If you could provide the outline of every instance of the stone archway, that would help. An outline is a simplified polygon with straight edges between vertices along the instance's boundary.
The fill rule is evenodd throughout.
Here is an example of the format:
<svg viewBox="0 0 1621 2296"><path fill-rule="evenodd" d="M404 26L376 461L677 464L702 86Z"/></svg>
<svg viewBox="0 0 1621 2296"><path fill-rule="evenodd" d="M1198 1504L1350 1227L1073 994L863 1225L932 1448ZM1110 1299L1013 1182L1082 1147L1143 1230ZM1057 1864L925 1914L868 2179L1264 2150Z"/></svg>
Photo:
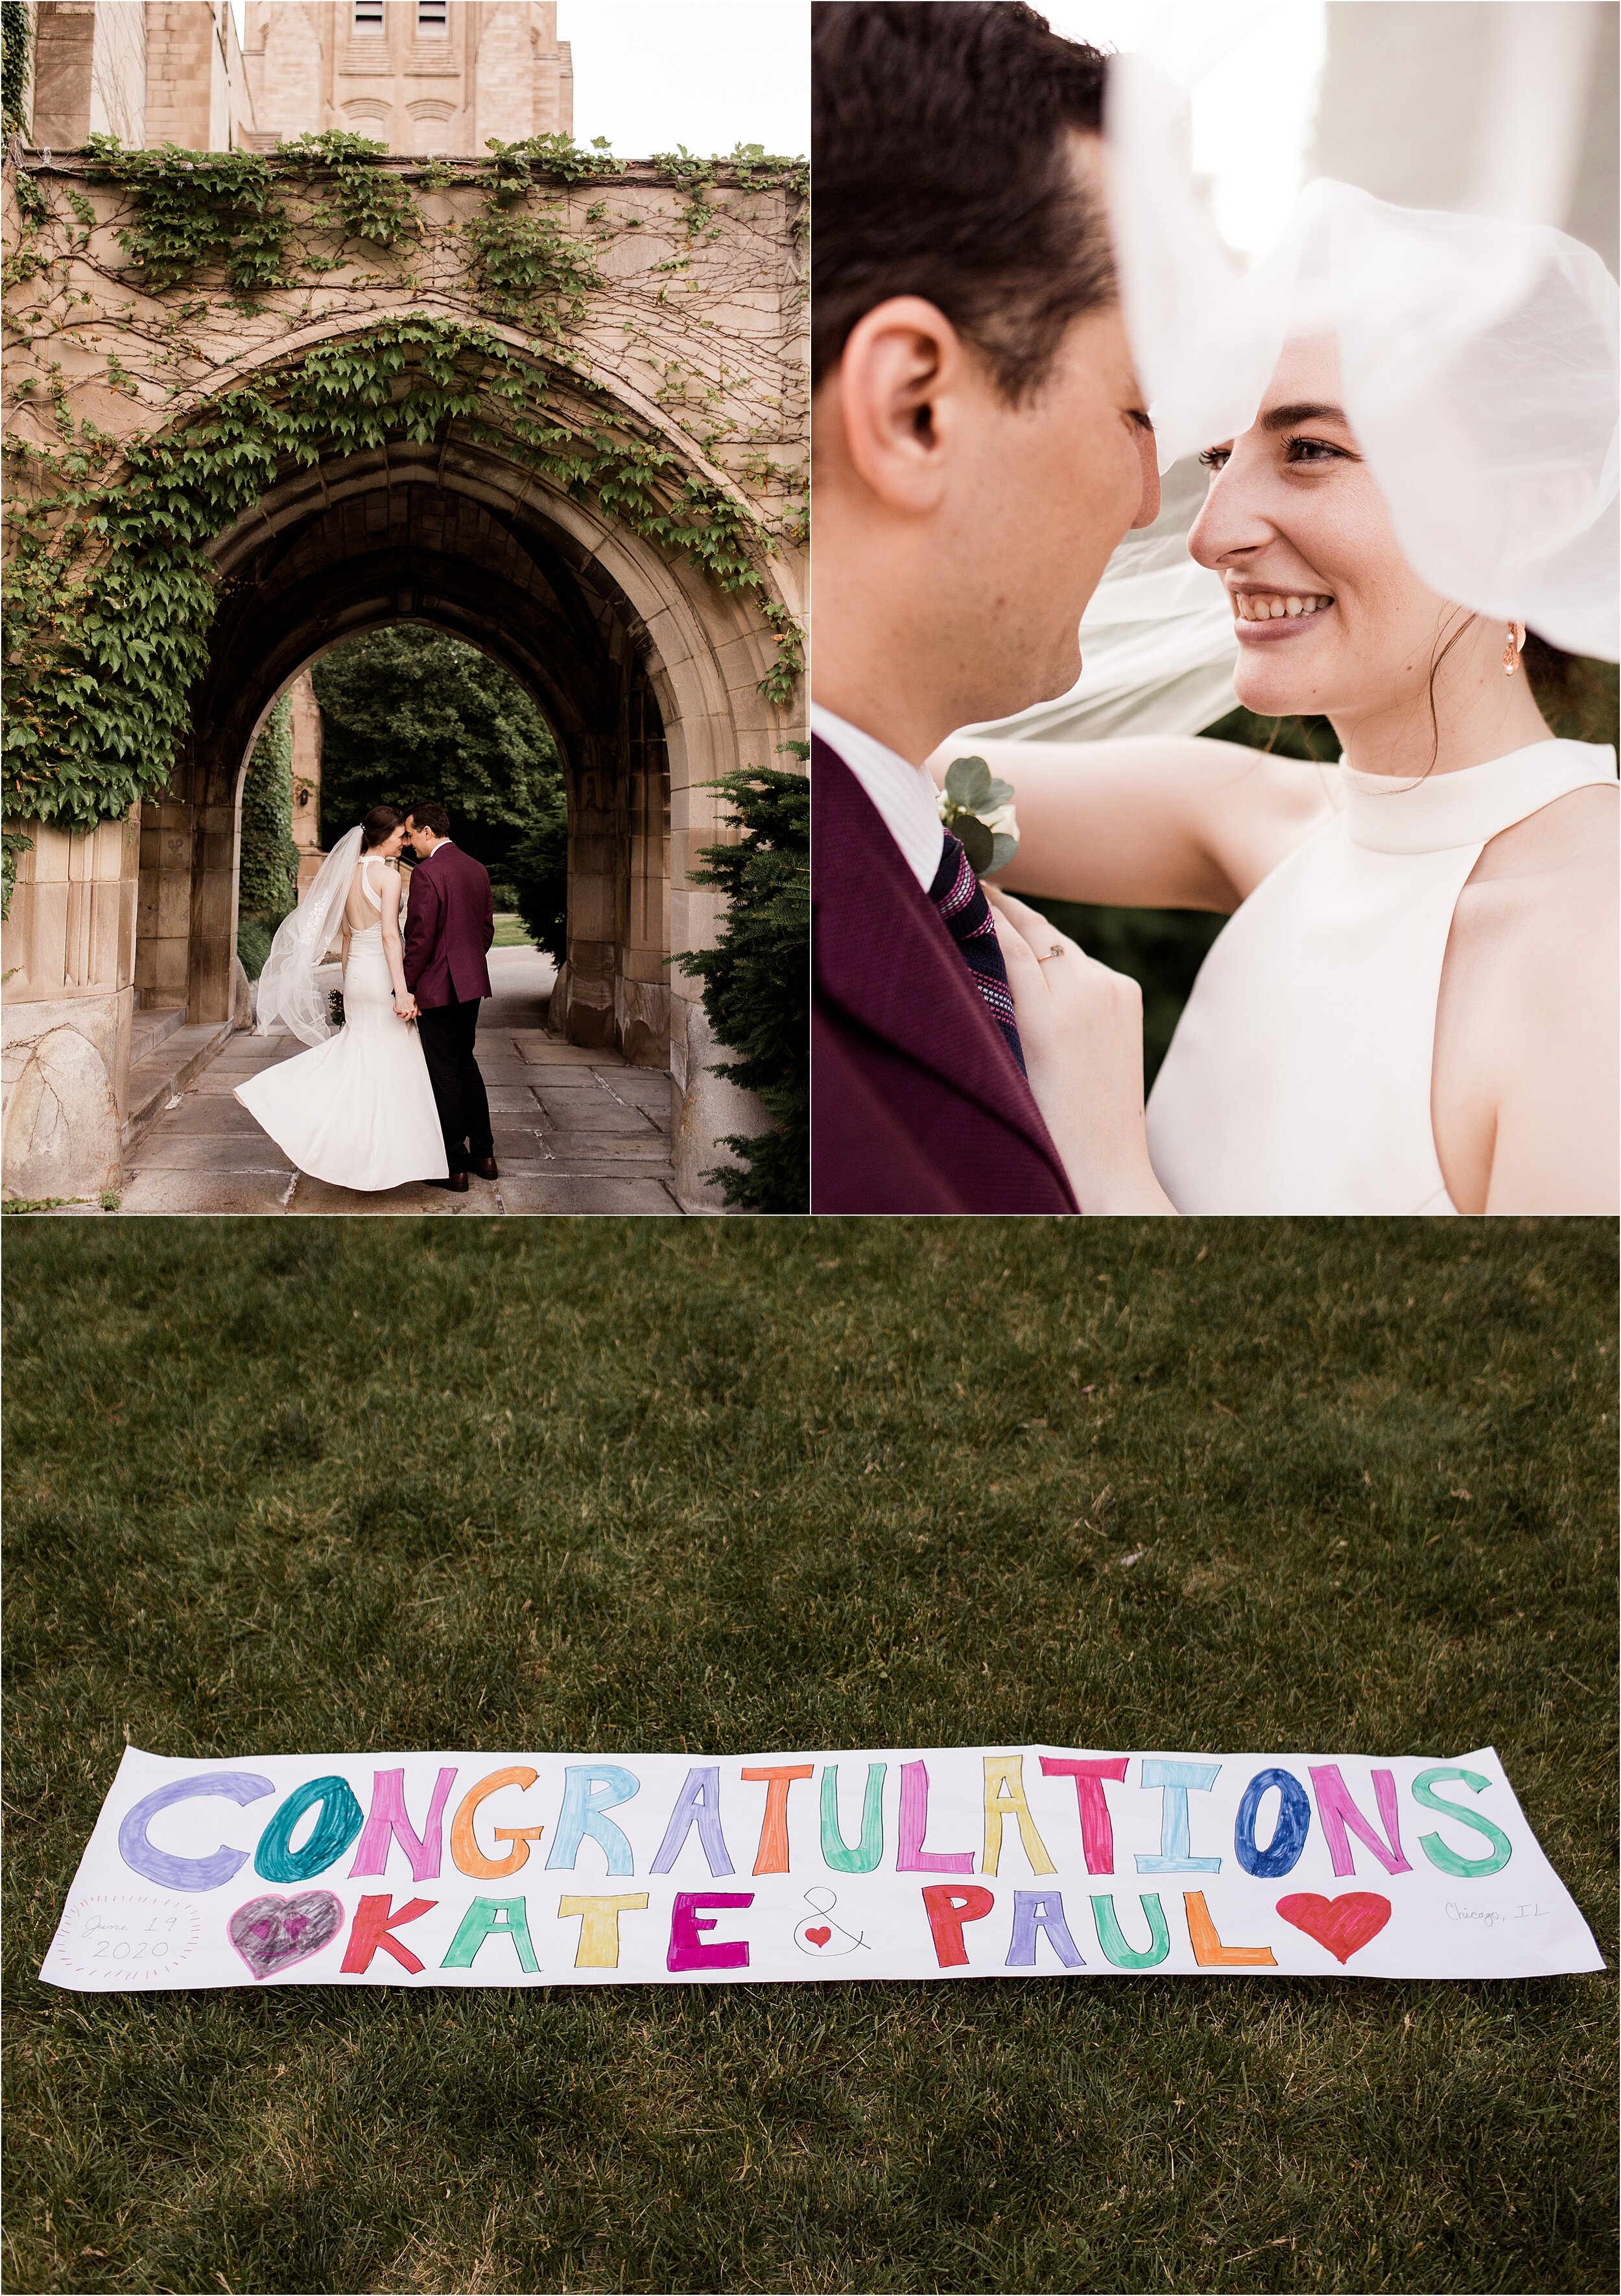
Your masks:
<svg viewBox="0 0 1621 2296"><path fill-rule="evenodd" d="M760 1129L764 1117L727 1083L695 989L671 958L714 945L723 905L691 874L698 850L733 833L712 783L730 769L772 764L803 726L778 655L800 612L801 554L777 506L792 489L802 439L804 320L796 190L716 173L694 190L640 162L618 177L553 189L550 211L594 253L599 276L567 327L542 338L489 312L471 254L489 194L463 162L416 196L428 233L414 269L326 265L319 282L266 294L250 312L216 289L113 291L121 198L81 161L45 156L26 168L78 180L70 194L95 214L41 291L26 280L12 294L26 316L78 308L65 383L50 387L114 440L144 437L208 416L210 402L389 320L469 328L533 371L562 423L645 441L675 487L693 486L765 541L758 588L726 589L648 524L618 514L586 487L549 482L496 420L441 427L431 440L343 455L286 474L207 547L224 582L205 668L167 787L125 820L85 832L34 825L8 931L7 1083L21 1077L52 1028L72 1029L94 1047L125 1140L143 1118L132 1057L154 1012L204 1060L233 1021L240 782L258 724L299 668L342 639L404 619L430 623L491 653L534 695L559 737L569 796L569 947L553 1021L573 1043L669 1070L675 1090L677 1194L694 1209L718 1201L703 1173L727 1159L723 1136ZM20 439L48 440L36 357L12 361L11 426ZM53 1149L41 1117L26 1144L7 1134L7 1185L44 1193ZM104 1115L72 1178L118 1164Z"/></svg>

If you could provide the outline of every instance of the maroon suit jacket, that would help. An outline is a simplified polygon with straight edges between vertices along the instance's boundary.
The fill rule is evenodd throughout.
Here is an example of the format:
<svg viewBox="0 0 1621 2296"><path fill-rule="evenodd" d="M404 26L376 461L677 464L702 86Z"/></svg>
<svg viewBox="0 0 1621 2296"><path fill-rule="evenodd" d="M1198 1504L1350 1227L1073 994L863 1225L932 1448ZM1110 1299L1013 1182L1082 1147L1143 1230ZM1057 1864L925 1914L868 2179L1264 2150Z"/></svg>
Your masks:
<svg viewBox="0 0 1621 2296"><path fill-rule="evenodd" d="M404 965L405 982L423 1011L490 996L492 993L486 956L494 937L494 914L490 879L482 865L447 840L412 871L405 934Z"/></svg>
<svg viewBox="0 0 1621 2296"><path fill-rule="evenodd" d="M1074 1213L1077 1208L1058 1155L1029 1090L974 986L962 955L856 777L826 742L815 741L812 756L813 937L812 1210L818 1213Z"/></svg>

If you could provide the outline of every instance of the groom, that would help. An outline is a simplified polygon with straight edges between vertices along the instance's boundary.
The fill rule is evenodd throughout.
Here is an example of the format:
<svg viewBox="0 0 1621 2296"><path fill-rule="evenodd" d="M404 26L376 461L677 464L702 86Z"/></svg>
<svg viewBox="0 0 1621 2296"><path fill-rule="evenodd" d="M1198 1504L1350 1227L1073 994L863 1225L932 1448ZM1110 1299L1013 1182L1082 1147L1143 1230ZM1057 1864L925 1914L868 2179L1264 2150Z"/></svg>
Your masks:
<svg viewBox="0 0 1621 2296"><path fill-rule="evenodd" d="M405 980L416 1003L418 1030L444 1136L448 1178L429 1183L459 1193L470 1191L469 1169L491 1181L498 1177L487 1092L474 1054L479 1001L492 994L486 956L495 932L490 877L479 863L454 845L445 807L431 800L414 805L407 817L406 835L417 859L410 881L404 950Z"/></svg>
<svg viewBox="0 0 1621 2296"><path fill-rule="evenodd" d="M1150 522L1159 508L1155 449L1121 320L1107 227L1101 124L1105 60L1011 0L826 0L813 10L815 586L812 724L814 947L812 1203L815 1212L1076 1211L1068 1174L1032 1093L995 927L959 847L943 832L925 760L955 727L1004 717L1069 689L1080 673L1077 626L1109 555L1128 528ZM1052 1107L1085 1104L1075 1054L1052 1033L1028 1070ZM1110 980L1076 953L1070 980Z"/></svg>

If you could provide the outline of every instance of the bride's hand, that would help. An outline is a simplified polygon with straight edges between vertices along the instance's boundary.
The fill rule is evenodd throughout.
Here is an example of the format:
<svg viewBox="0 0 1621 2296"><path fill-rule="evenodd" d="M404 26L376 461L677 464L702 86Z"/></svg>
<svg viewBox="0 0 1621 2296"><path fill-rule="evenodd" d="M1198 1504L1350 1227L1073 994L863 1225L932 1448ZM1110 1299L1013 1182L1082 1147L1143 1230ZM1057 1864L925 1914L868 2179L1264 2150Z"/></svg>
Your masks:
<svg viewBox="0 0 1621 2296"><path fill-rule="evenodd" d="M414 997L407 992L403 995L397 995L394 1000L394 1010L397 1017L405 1021L414 1020L418 1015L418 1007Z"/></svg>
<svg viewBox="0 0 1621 2296"><path fill-rule="evenodd" d="M1032 1092L1065 1166L1078 1204L1085 1214L1168 1213L1174 1210L1156 1179L1148 1158L1143 1115L1141 988L1135 981L1094 961L1037 911L993 886L986 887L1004 960Z"/></svg>

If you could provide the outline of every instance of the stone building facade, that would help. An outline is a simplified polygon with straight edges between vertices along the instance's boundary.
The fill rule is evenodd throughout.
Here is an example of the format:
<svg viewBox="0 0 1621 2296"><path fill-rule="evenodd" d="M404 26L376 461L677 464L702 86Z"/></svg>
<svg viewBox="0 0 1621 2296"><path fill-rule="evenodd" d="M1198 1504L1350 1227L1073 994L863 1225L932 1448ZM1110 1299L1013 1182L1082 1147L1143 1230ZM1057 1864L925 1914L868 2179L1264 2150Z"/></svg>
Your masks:
<svg viewBox="0 0 1621 2296"><path fill-rule="evenodd" d="M81 148L92 134L111 134L129 146L158 146L168 141L192 149L227 150L251 141L251 102L229 0L38 0L35 10L30 142L37 147L60 151Z"/></svg>
<svg viewBox="0 0 1621 2296"><path fill-rule="evenodd" d="M511 142L542 134L572 132L572 71L568 44L558 42L554 0L248 0L244 65L254 115L249 141L263 150L307 130L343 129L383 142L401 154L482 153L491 137Z"/></svg>
<svg viewBox="0 0 1621 2296"><path fill-rule="evenodd" d="M92 134L111 134L128 146L270 150L303 133L346 130L385 144L392 153L482 153L491 137L509 142L572 129L573 85L569 44L557 38L555 0L247 0L244 42L239 42L230 0L36 0L31 143L58 152L81 148Z"/></svg>

